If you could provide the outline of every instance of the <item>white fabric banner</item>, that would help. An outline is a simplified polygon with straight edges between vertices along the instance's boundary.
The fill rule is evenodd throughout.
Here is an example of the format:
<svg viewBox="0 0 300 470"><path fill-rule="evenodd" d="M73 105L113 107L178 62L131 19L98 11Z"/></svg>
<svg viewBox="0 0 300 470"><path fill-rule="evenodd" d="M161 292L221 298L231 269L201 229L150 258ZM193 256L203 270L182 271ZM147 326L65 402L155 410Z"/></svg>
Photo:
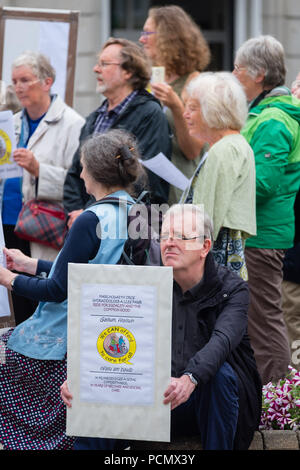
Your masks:
<svg viewBox="0 0 300 470"><path fill-rule="evenodd" d="M52 93L57 93L64 101L67 84L67 67L69 36L70 24L58 21L40 21L24 19L25 20L15 19L7 19L5 23L5 31L3 59L3 68L2 79L6 85L11 84L11 67L14 60L20 55L29 50L45 54L49 59L56 72L56 78L51 90Z"/></svg>
<svg viewBox="0 0 300 470"><path fill-rule="evenodd" d="M61 22L48 22L42 21L40 24L39 51L47 56L54 67L56 72L56 78L51 90L52 93L57 93L65 101L65 97L67 82L67 68L68 52L69 36L70 24Z"/></svg>
<svg viewBox="0 0 300 470"><path fill-rule="evenodd" d="M172 268L160 267L69 264L68 325L68 385L73 397L72 408L67 410L67 435L111 438L166 441L170 441L170 407L163 404L163 394L171 378L171 327L173 276Z"/></svg>

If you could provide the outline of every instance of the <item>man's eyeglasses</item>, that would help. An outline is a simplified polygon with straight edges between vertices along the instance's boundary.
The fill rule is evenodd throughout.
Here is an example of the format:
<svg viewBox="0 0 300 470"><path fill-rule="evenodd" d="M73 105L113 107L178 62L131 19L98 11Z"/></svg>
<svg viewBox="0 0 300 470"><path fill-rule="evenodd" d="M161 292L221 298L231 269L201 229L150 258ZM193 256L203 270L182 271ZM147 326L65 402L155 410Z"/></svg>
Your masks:
<svg viewBox="0 0 300 470"><path fill-rule="evenodd" d="M102 68L104 68L110 65L116 65L120 66L122 64L120 63L112 62L104 61L100 61L97 63L97 67L98 66Z"/></svg>
<svg viewBox="0 0 300 470"><path fill-rule="evenodd" d="M190 237L180 234L176 234L172 235L168 234L161 234L159 238L159 241L166 241L169 239L183 241L188 241L198 239L198 238L203 239L206 237L202 236L196 236Z"/></svg>

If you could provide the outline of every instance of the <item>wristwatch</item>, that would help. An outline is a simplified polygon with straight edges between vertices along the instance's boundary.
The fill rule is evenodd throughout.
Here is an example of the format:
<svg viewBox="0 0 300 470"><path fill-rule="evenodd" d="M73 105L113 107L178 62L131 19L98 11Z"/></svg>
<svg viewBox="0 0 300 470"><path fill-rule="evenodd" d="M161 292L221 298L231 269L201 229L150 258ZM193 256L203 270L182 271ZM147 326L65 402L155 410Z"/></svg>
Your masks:
<svg viewBox="0 0 300 470"><path fill-rule="evenodd" d="M192 374L193 373L185 372L184 375L187 375L190 379L192 383L196 386L198 385L198 381L196 380Z"/></svg>
<svg viewBox="0 0 300 470"><path fill-rule="evenodd" d="M14 284L14 280L15 282L16 277L14 277L11 282L10 284L11 288L11 290L13 290Z"/></svg>

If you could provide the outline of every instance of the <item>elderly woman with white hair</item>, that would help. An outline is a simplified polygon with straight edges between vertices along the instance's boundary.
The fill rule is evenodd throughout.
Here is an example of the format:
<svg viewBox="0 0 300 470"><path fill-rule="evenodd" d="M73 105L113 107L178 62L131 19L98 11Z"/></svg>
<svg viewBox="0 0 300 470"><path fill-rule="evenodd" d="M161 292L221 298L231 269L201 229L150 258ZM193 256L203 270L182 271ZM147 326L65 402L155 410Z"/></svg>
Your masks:
<svg viewBox="0 0 300 470"><path fill-rule="evenodd" d="M196 204L204 204L204 210L212 217L214 228L214 236L213 253L216 260L219 264L226 266L246 280L247 274L244 252L244 243L247 238L256 234L255 191L255 165L253 153L250 146L240 132L247 118L247 104L245 95L242 88L236 79L228 72L207 72L200 75L191 82L187 90L189 96L184 115L187 121L190 134L207 142L208 150L201 160L195 173L189 188L183 195L182 202L192 202Z"/></svg>
<svg viewBox="0 0 300 470"><path fill-rule="evenodd" d="M80 130L84 123L84 119L76 112L64 103L58 95L51 93L51 88L55 80L56 72L48 59L43 54L27 51L20 56L12 63L12 83L17 97L23 109L15 115L15 129L17 141L17 148L14 153L14 160L24 169L23 178L13 178L5 180L2 207L2 217L6 247L11 248L18 248L36 258L53 260L59 252L55 248L38 243L29 242L19 239L14 232L16 222L23 203L35 198L49 202L62 203L63 193L63 186L66 174L78 145ZM25 319L22 313L24 309L24 301L13 296L15 314L17 323ZM29 304L25 310L29 312Z"/></svg>
<svg viewBox="0 0 300 470"><path fill-rule="evenodd" d="M287 334L283 320L281 291L283 274L282 270L285 250L293 246L295 231L294 204L300 184L300 103L285 86L286 70L284 49L281 43L273 37L267 35L249 39L237 50L233 74L238 78L246 93L249 104L249 116L242 132L254 151L256 168L256 192L257 236L247 241L245 253L248 270L251 301L248 315L249 321L249 332L263 383L277 380L286 375L291 360Z"/></svg>

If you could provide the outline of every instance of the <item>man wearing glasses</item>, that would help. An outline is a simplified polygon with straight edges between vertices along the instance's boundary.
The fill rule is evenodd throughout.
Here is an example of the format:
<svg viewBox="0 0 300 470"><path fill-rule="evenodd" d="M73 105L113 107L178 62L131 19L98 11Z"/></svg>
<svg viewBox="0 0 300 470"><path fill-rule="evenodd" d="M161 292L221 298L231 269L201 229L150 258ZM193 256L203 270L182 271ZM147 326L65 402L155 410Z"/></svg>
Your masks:
<svg viewBox="0 0 300 470"><path fill-rule="evenodd" d="M161 234L161 253L164 266L172 266L174 278L172 328L172 376L170 384L165 393L164 404L171 404L172 437L192 435L201 435L201 444L205 450L248 449L260 419L261 384L247 333L247 313L249 298L247 284L228 269L216 264L210 251L212 244L212 222L199 205L173 205L164 218Z"/></svg>
<svg viewBox="0 0 300 470"><path fill-rule="evenodd" d="M247 313L249 298L247 283L226 268L216 264L210 251L212 243L212 224L210 218L205 215L201 206L187 205L173 205L164 215L160 239L163 265L173 267L174 286L173 293L171 380L162 399L166 405L171 405L171 440L181 437L200 435L202 447L206 450L229 450L234 449L245 450L249 447L260 421L261 405L261 383L247 333ZM84 449L119 450L129 445L134 449L134 441L130 443L119 440L105 439L79 438L74 445L76 450ZM62 399L70 407L72 397L65 384L62 388Z"/></svg>
<svg viewBox="0 0 300 470"><path fill-rule="evenodd" d="M145 89L150 81L151 73L151 67L142 49L134 43L125 39L110 38L104 45L99 55L98 63L93 67L97 78L97 91L106 97L102 105L88 116L86 123L82 130L80 140L81 142L91 135L104 132L111 128L121 128L131 133L136 137L143 160L148 159L162 152L169 158L171 154L171 140L169 126L159 101ZM69 214L69 227L84 208L92 202L85 191L84 185L80 177L81 168L80 163L80 146L74 156L72 165L67 174L64 187L64 205ZM152 203L161 204L168 201L169 184L149 170L148 175Z"/></svg>

